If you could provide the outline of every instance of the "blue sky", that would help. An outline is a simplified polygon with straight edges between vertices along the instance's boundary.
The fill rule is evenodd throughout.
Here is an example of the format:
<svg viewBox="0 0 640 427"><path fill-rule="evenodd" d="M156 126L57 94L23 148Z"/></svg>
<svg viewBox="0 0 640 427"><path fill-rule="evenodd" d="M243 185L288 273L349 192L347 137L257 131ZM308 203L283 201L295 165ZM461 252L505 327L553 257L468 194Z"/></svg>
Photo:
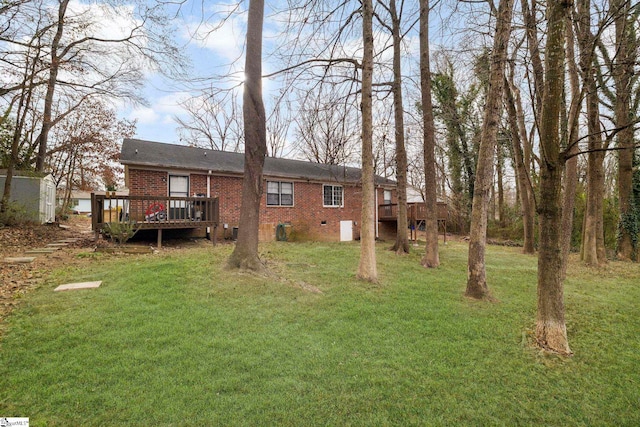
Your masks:
<svg viewBox="0 0 640 427"><path fill-rule="evenodd" d="M230 7L228 3L194 0L186 2L180 10L180 15L174 22L176 29L174 36L183 53L189 58L190 64L189 76L195 79L208 77L218 85L225 84L223 80L239 82L242 73L246 15L240 11L229 15ZM137 138L164 142L179 143L178 125L174 119L175 115L185 117L184 111L180 106L180 101L198 93L197 87L202 84L196 83L191 84L169 80L158 73L150 73L145 84L144 95L148 102L148 106L123 106L118 110L121 117L137 120ZM225 24L220 24L224 18Z"/></svg>
<svg viewBox="0 0 640 427"><path fill-rule="evenodd" d="M231 80L239 83L244 61L242 57L246 25L246 14L240 9L229 15L233 2L209 2L202 0L189 0L182 6L179 17L174 21L176 29L174 36L178 45L183 46L183 52L190 58L193 77L214 76L221 76L235 73ZM173 143L179 143L178 126L174 119L176 115L185 115L184 110L179 106L180 101L197 92L181 83L170 81L156 73L150 73L145 84L144 95L148 102L148 106L124 106L118 110L121 117L137 120L137 138ZM263 72L266 74L274 71L283 64L275 64L273 58L270 54L275 44L282 41L282 29L284 25L268 8L265 14ZM431 20L432 30L432 40L441 39L445 33L455 33L453 22L461 23L456 18L445 23L439 19L442 15L435 13ZM405 65L405 72L409 72L410 65L415 67L417 55L417 33L405 38L413 62ZM353 54L359 57L359 32L355 29L352 36L354 41L346 45L345 55ZM262 81L265 100L279 88L276 79ZM213 78L217 85L223 83L221 78ZM415 8L413 2L409 1L407 7ZM272 5L280 2L267 2L267 8ZM305 46L305 49L314 50L312 46ZM389 49L384 55L391 54ZM220 24L225 18L225 25Z"/></svg>

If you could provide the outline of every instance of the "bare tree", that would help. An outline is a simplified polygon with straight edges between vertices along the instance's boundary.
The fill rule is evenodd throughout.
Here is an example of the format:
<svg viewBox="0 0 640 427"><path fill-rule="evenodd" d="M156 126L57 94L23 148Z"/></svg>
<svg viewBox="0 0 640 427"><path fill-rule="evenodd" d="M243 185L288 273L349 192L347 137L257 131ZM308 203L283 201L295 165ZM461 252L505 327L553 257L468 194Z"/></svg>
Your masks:
<svg viewBox="0 0 640 427"><path fill-rule="evenodd" d="M316 90L307 92L302 100L300 110L295 120L296 124L295 134L297 138L297 147L304 157L310 161L327 164L344 164L352 160L358 135L358 128L353 112L356 107L348 96L344 96L333 90L326 91L324 86L320 86Z"/></svg>
<svg viewBox="0 0 640 427"><path fill-rule="evenodd" d="M7 78L0 92L8 106L15 106L16 132L15 139L18 150L30 137L25 131L36 126L40 128L37 138L30 142L27 151L37 170L45 169L48 139L52 128L89 98L97 96L112 100L117 98L136 102L141 101L137 91L142 85L142 68L150 65L171 67L171 60L180 56L168 37L161 32L168 28L166 21L162 22L158 13L159 7L149 8L141 6L142 14L137 21L131 14L132 9L113 4L97 6L72 3L67 0L59 0L54 7L48 2L21 2L6 15L0 15L0 26L4 29L0 35L1 49L0 69ZM122 34L103 36L100 19L112 19L116 17L128 20L129 26L121 26ZM10 187L11 180L9 175L5 187Z"/></svg>
<svg viewBox="0 0 640 427"><path fill-rule="evenodd" d="M515 166L516 181L518 186L523 219L524 236L523 249L523 253L532 254L535 252L534 241L534 223L535 205L531 178L524 159L523 144L523 140L526 140L526 129L524 129L524 120L521 115L521 108L517 109L516 98L513 93L517 91L516 85L513 82L513 73L511 73L511 78L505 81L505 102L507 109L507 115L511 132L511 138L512 150Z"/></svg>
<svg viewBox="0 0 640 427"><path fill-rule="evenodd" d="M538 263L538 290L536 328L536 338L538 345L544 349L566 355L571 354L567 338L565 319L564 294L562 275L562 252L561 243L562 207L561 203L562 173L564 158L560 151L559 125L562 101L565 49L565 26L569 3L561 0L549 0L548 5L547 41L545 59L545 79L540 126L541 163L540 200L538 207L540 222L540 241Z"/></svg>
<svg viewBox="0 0 640 427"><path fill-rule="evenodd" d="M639 49L634 20L637 16L637 12L632 13L631 2L624 0L614 0L610 6L615 12L615 38L616 50L615 61L612 66L615 88L615 102L614 106L615 120L615 127L621 131L617 134L618 160L618 177L617 181L620 212L618 231L617 252L619 258L626 260L637 260L638 242L638 213L634 207L633 184L634 134L632 122L631 97L632 86L634 75L634 66L637 62Z"/></svg>
<svg viewBox="0 0 640 427"><path fill-rule="evenodd" d="M391 22L390 26L382 21L383 25L391 31L393 50L393 77L392 84L394 119L395 155L397 191L397 201L398 205L397 214L396 240L391 249L398 254L407 254L410 250L408 236L407 195L407 172L408 166L405 142L404 112L402 90L402 74L401 61L402 57L401 46L402 35L401 30L402 9L398 10L395 0L389 0L388 8L384 2L378 2L389 14Z"/></svg>
<svg viewBox="0 0 640 427"><path fill-rule="evenodd" d="M430 5L428 0L420 0L420 73L423 122L423 149L425 180L425 199L426 215L425 224L427 236L424 255L420 263L425 267L434 268L440 265L438 247L437 210L435 142L435 129L432 103L429 38L429 23Z"/></svg>
<svg viewBox="0 0 640 427"><path fill-rule="evenodd" d="M361 101L362 109L362 204L361 227L361 247L360 258L357 275L360 279L372 282L378 281L375 247L375 220L374 173L372 141L373 134L372 129L372 106L373 46L374 42L372 29L373 9L372 0L362 0L362 32L363 46L362 69Z"/></svg>
<svg viewBox="0 0 640 427"><path fill-rule="evenodd" d="M16 95L11 98L7 110L2 119L4 124L9 119L11 111L15 108L14 124L10 140L11 142L8 148L7 164L5 165L7 169L2 198L0 202L0 212L5 212L8 206L11 193L12 181L14 171L19 165L19 155L22 151L27 153L22 160L23 167L28 165L30 157L29 152L29 147L24 148L25 142L30 140L25 137L25 129L29 128L28 124L32 111L30 108L34 95L34 91L30 89L34 86L37 76L37 71L41 53L37 40L39 36L32 36L26 47L26 51L21 58L23 60L21 73L18 82L13 89L8 91L7 93L18 91Z"/></svg>
<svg viewBox="0 0 640 427"><path fill-rule="evenodd" d="M511 30L511 22L513 6L513 0L501 0L498 9L496 17L496 26L493 49L491 53L491 61L489 77L489 90L487 94L480 146L479 150L474 189L470 236L468 264L468 278L465 296L477 299L490 298L489 291L486 281L485 254L488 207L493 176L493 162L503 93L504 79L504 73L508 43Z"/></svg>
<svg viewBox="0 0 640 427"><path fill-rule="evenodd" d="M267 140L267 155L271 157L283 157L285 154L285 149L289 150L293 147L288 147L288 139L289 129L291 125L291 105L287 98L282 93L282 96L272 97L272 105L269 111L266 124Z"/></svg>
<svg viewBox="0 0 640 427"><path fill-rule="evenodd" d="M607 261L604 245L603 213L604 185L604 173L603 164L605 155L601 119L600 121L599 101L594 56L596 44L596 36L592 33L590 8L591 0L578 0L576 13L577 31L577 40L580 51L580 59L579 63L585 94L587 121L587 139L588 143L587 166L587 200L585 218L583 225L582 258L587 264L600 265Z"/></svg>
<svg viewBox="0 0 640 427"><path fill-rule="evenodd" d="M562 251L561 280L565 279L571 245L574 215L575 200L578 182L578 158L576 154L579 149L578 142L579 134L579 118L583 96L579 81L579 73L575 58L575 37L571 17L567 15L566 32L566 60L571 99L568 116L566 134L566 142L568 159L565 163L563 182L562 225L561 247Z"/></svg>
<svg viewBox="0 0 640 427"><path fill-rule="evenodd" d="M186 118L175 116L174 120L179 124L181 137L185 141L190 145L222 151L238 151L243 147L242 122L240 108L235 91L216 91L212 90L207 95L190 98L182 102L182 106L187 114Z"/></svg>
<svg viewBox="0 0 640 427"><path fill-rule="evenodd" d="M57 12L56 30L51 43L50 50L50 62L46 93L44 100L44 107L42 127L38 140L38 154L36 160L36 170L43 172L47 146L48 135L52 125L52 108L58 75L61 63L61 58L65 53L59 52L61 39L65 28L66 12L70 0L60 0Z"/></svg>
<svg viewBox="0 0 640 427"><path fill-rule="evenodd" d="M227 262L228 268L262 271L265 267L259 258L258 249L258 237L260 204L263 188L263 167L266 154L266 118L262 95L262 33L264 17L264 0L250 0L249 4L246 41L245 74L243 105L245 140L244 169L243 186L240 222L241 226L238 232L238 239L235 247Z"/></svg>

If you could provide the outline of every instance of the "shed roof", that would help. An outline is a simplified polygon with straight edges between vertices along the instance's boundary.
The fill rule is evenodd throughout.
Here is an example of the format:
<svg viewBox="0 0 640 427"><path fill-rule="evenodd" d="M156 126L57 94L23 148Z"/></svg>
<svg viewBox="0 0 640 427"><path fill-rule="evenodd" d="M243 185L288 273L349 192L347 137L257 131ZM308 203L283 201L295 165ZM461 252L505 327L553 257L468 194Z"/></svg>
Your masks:
<svg viewBox="0 0 640 427"><path fill-rule="evenodd" d="M36 179L45 178L51 176L51 174L47 172L42 172L23 170L14 170L12 177L31 178L38 178ZM0 169L0 176L6 177L8 170L6 169Z"/></svg>
<svg viewBox="0 0 640 427"><path fill-rule="evenodd" d="M235 174L242 175L244 171L244 154L206 149L135 139L124 139L120 157L120 162L124 165L171 168L204 171L215 173ZM359 183L361 176L361 170L357 168L335 165L331 165L280 158L267 157L264 164L263 175L270 177L344 183ZM396 182L376 175L376 185L395 186Z"/></svg>

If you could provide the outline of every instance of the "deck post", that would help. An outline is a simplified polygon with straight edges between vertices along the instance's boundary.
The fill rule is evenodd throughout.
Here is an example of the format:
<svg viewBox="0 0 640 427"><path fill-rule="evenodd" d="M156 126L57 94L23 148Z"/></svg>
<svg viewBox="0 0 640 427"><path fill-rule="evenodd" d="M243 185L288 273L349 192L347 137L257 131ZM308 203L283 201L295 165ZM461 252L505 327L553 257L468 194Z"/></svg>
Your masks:
<svg viewBox="0 0 640 427"><path fill-rule="evenodd" d="M161 249L162 245L162 228L158 228L157 237L157 248L160 249Z"/></svg>
<svg viewBox="0 0 640 427"><path fill-rule="evenodd" d="M212 238L213 246L216 246L217 244L217 223L213 228L213 234Z"/></svg>

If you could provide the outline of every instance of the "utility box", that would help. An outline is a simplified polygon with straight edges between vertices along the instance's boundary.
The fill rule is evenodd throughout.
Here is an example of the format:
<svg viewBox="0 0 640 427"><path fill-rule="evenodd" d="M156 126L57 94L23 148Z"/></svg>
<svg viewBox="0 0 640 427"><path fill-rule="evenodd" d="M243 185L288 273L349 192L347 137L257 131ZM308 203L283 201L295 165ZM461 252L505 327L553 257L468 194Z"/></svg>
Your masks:
<svg viewBox="0 0 640 427"><path fill-rule="evenodd" d="M25 210L25 214L28 219L34 222L41 223L50 223L55 221L56 187L52 175L41 175L31 172L14 171L11 183L10 201L18 205ZM0 170L0 191L3 191L7 174L6 170Z"/></svg>

